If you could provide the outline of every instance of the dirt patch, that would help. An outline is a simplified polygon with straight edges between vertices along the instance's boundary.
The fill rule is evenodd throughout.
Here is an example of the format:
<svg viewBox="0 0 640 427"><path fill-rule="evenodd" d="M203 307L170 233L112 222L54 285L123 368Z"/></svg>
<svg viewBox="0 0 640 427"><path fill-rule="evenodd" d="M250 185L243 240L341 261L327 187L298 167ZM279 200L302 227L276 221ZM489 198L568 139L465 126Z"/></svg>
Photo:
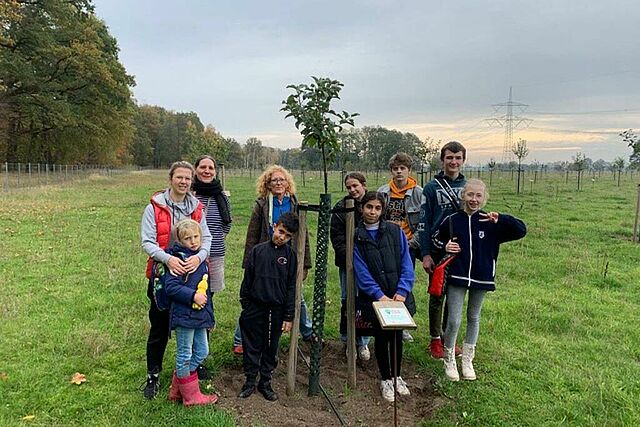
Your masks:
<svg viewBox="0 0 640 427"><path fill-rule="evenodd" d="M280 399L275 402L268 402L257 392L245 400L237 397L244 380L241 367L241 357L236 365L224 367L217 373L213 382L213 387L220 395L219 406L236 414L238 425L251 426L257 425L286 427L301 426L324 426L341 425L322 393L313 397L307 397L308 383L308 369L303 360L298 357L296 392L294 396L286 396L286 380L288 348L281 348L280 361L273 378L273 387ZM348 426L372 426L393 425L393 404L383 400L380 392L378 371L372 347L371 360L365 362L357 361L357 390L350 390L347 386L347 367L343 344L339 342L328 342L322 353L320 382ZM446 399L437 393L433 386L435 379L419 371L415 363L404 358L402 369L402 375L409 387L412 396L399 398L397 403L399 426L416 426L438 407L446 404ZM309 345L303 344L301 348L307 356L309 352Z"/></svg>

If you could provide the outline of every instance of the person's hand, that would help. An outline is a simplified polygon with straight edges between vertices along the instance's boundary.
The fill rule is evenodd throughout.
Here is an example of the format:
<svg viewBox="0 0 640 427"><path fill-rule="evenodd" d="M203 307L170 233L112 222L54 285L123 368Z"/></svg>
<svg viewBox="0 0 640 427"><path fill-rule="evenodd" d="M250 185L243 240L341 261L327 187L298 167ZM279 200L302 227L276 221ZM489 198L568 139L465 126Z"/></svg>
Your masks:
<svg viewBox="0 0 640 427"><path fill-rule="evenodd" d="M303 281L306 281L307 277L308 277L309 269L305 268L303 270Z"/></svg>
<svg viewBox="0 0 640 427"><path fill-rule="evenodd" d="M428 274L433 273L433 270L435 266L435 263L433 259L430 255L423 256L423 260L422 264L424 269Z"/></svg>
<svg viewBox="0 0 640 427"><path fill-rule="evenodd" d="M167 262L167 266L168 266L171 273L175 276L185 274L187 271L185 267L185 263L177 257L173 256L171 256Z"/></svg>
<svg viewBox="0 0 640 427"><path fill-rule="evenodd" d="M290 332L292 328L292 322L290 321L283 321L282 326L282 331L286 333Z"/></svg>
<svg viewBox="0 0 640 427"><path fill-rule="evenodd" d="M198 305L200 309L204 308L207 302L207 296L204 294L197 293L194 295L193 302Z"/></svg>
<svg viewBox="0 0 640 427"><path fill-rule="evenodd" d="M378 302L379 301L393 301L392 299L383 294L383 296L379 298Z"/></svg>
<svg viewBox="0 0 640 427"><path fill-rule="evenodd" d="M394 301L405 302L406 299L407 298L401 295L396 293L393 298Z"/></svg>
<svg viewBox="0 0 640 427"><path fill-rule="evenodd" d="M196 255L194 255L190 257L184 262L185 271L190 273L195 271L201 263L200 258Z"/></svg>
<svg viewBox="0 0 640 427"><path fill-rule="evenodd" d="M461 249L458 243L454 241L455 239L456 241L457 237L455 237L450 240L446 243L445 249L447 253L458 253L462 250Z"/></svg>
<svg viewBox="0 0 640 427"><path fill-rule="evenodd" d="M484 213L482 212L479 214L485 218L478 220L481 222L492 221L493 223L497 223L499 218L499 213L495 212Z"/></svg>

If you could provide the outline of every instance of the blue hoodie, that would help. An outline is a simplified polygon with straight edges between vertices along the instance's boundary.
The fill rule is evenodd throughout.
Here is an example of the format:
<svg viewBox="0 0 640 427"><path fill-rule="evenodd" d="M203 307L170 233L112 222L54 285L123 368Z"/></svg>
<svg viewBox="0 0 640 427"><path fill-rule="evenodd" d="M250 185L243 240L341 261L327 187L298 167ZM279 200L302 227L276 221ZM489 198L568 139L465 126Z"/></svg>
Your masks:
<svg viewBox="0 0 640 427"><path fill-rule="evenodd" d="M202 262L194 272L181 276L175 276L169 273L166 274L165 283L166 293L171 301L170 316L170 320L171 330L180 327L194 329L211 328L215 325L211 294L211 289L207 286L207 303L203 309L192 309L193 300L198 284L204 275L208 273L208 267L206 262ZM185 260L193 255L197 255L199 251L193 251L178 244L175 244L166 252Z"/></svg>

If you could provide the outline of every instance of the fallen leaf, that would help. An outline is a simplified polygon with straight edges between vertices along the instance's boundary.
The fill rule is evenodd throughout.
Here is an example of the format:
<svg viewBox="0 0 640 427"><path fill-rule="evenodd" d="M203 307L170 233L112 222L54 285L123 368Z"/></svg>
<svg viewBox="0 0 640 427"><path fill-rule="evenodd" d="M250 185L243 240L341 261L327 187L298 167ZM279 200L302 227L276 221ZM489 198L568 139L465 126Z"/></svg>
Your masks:
<svg viewBox="0 0 640 427"><path fill-rule="evenodd" d="M4 381L8 380L8 374L5 372L0 372L0 381Z"/></svg>
<svg viewBox="0 0 640 427"><path fill-rule="evenodd" d="M79 385L87 381L85 375L78 372L77 372L71 377L70 382L73 384Z"/></svg>
<svg viewBox="0 0 640 427"><path fill-rule="evenodd" d="M22 418L22 420L27 421L33 421L35 419L35 415L27 415Z"/></svg>

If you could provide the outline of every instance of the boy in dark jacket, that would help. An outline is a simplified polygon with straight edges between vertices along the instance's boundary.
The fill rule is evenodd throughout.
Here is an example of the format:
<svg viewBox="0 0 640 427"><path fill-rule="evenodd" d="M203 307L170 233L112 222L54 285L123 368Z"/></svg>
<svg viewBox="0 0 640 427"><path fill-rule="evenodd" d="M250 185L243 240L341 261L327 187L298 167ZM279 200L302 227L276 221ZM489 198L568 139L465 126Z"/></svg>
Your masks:
<svg viewBox="0 0 640 427"><path fill-rule="evenodd" d="M272 240L255 245L252 249L245 268L244 276L240 291L240 300L242 307L240 321L243 349L243 367L246 380L238 397L248 398L256 389L256 377L260 372L260 378L257 388L266 400L274 401L279 398L272 388L271 381L273 371L277 365L277 354L281 333L291 331L295 305L295 289L297 266L296 254L288 243L299 228L299 222L296 214L288 212L281 215L273 229Z"/></svg>
<svg viewBox="0 0 640 427"><path fill-rule="evenodd" d="M182 400L184 406L213 404L218 400L216 395L204 395L200 392L196 370L208 354L208 344L207 329L213 328L214 322L213 309L211 301L211 293L208 283L208 270L206 262L201 262L195 271L181 275L177 275L171 270L165 276L165 291L171 301L170 316L171 329L175 329L177 346L176 357L176 365L168 398L175 401ZM184 219L177 223L175 230L178 243L174 244L168 252L173 256L182 259L186 259L198 253L201 247L201 239L202 231L199 223L190 219Z"/></svg>

